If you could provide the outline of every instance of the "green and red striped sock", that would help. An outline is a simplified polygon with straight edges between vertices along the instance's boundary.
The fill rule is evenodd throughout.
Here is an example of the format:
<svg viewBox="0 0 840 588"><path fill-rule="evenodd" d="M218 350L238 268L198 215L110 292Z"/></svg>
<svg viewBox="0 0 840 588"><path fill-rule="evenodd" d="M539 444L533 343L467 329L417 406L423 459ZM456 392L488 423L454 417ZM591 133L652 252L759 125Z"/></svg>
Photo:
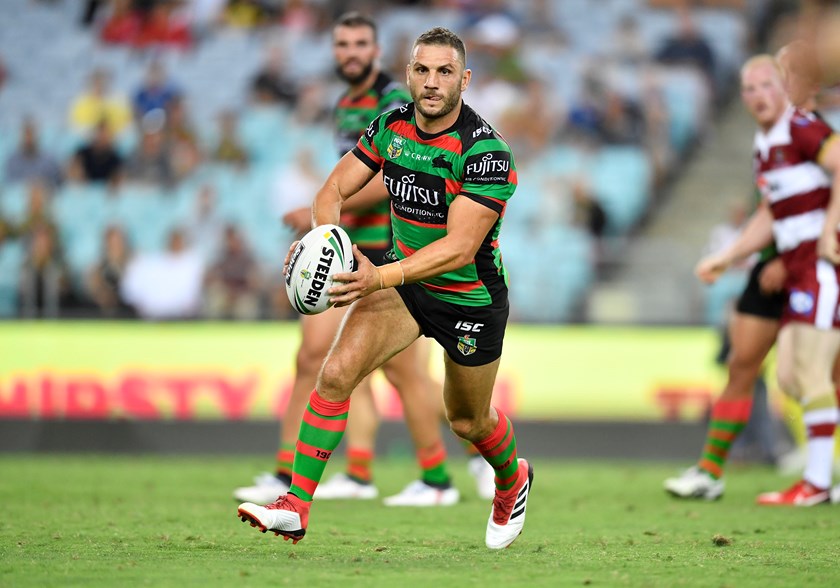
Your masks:
<svg viewBox="0 0 840 588"><path fill-rule="evenodd" d="M721 477L732 444L748 422L751 412L753 400L749 398L736 400L727 400L719 399L713 406L704 449L698 467L716 480Z"/></svg>
<svg viewBox="0 0 840 588"><path fill-rule="evenodd" d="M348 461L347 470L347 475L360 482L365 483L371 483L372 479L372 463L375 453L371 450L348 447L346 455Z"/></svg>
<svg viewBox="0 0 840 588"><path fill-rule="evenodd" d="M447 471L446 464L447 455L445 447L441 440L431 446L418 449L416 453L417 459L422 471L422 481L432 486L448 486L450 483L450 477Z"/></svg>
<svg viewBox="0 0 840 588"><path fill-rule="evenodd" d="M342 439L346 426L350 402L349 398L343 402L332 402L321 398L314 389L304 413L296 448L293 467L292 482L289 492L302 500L309 502L313 500L313 495L322 476L328 460Z"/></svg>
<svg viewBox="0 0 840 588"><path fill-rule="evenodd" d="M518 466L515 435L512 424L502 411L496 408L498 416L498 423L494 431L486 438L476 443L475 445L483 457L494 469L496 473L494 481L497 489L501 491L509 490L516 483L518 475Z"/></svg>
<svg viewBox="0 0 840 588"><path fill-rule="evenodd" d="M291 477L295 452L295 447L293 444L285 443L281 443L276 455L276 463L275 474L278 476L286 476Z"/></svg>

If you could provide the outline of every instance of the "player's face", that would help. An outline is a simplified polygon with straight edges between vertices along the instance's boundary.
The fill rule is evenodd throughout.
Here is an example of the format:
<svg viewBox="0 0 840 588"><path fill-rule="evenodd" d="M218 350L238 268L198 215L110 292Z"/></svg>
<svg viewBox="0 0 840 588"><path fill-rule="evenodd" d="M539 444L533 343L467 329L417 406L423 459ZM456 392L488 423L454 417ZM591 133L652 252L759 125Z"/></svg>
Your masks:
<svg viewBox="0 0 840 588"><path fill-rule="evenodd" d="M742 71L741 82L741 90L742 100L750 113L761 127L767 130L775 124L784 112L788 103L787 98L779 72L771 63L759 63Z"/></svg>
<svg viewBox="0 0 840 588"><path fill-rule="evenodd" d="M465 70L458 58L458 52L453 47L429 45L416 45L413 51L411 60L407 67L407 84L417 110L425 119L440 119L452 112L460 102L461 95L467 88L471 74L470 70Z"/></svg>
<svg viewBox="0 0 840 588"><path fill-rule="evenodd" d="M357 84L365 80L373 70L375 62L379 55L379 48L375 41L373 30L367 26L348 27L344 26L336 26L333 32L333 51L337 74L349 84Z"/></svg>

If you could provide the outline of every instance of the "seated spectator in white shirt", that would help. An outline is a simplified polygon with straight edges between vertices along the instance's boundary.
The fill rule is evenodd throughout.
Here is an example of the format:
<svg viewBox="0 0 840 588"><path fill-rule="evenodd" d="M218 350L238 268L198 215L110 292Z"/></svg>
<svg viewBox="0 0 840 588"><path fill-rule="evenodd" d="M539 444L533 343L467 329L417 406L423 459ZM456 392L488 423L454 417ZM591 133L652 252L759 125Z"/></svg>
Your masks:
<svg viewBox="0 0 840 588"><path fill-rule="evenodd" d="M123 299L135 308L140 317L151 320L173 320L194 318L198 316L201 304L204 264L200 254L188 248L183 233L177 229L170 234L167 250L161 253L140 253L128 264L121 287Z"/></svg>

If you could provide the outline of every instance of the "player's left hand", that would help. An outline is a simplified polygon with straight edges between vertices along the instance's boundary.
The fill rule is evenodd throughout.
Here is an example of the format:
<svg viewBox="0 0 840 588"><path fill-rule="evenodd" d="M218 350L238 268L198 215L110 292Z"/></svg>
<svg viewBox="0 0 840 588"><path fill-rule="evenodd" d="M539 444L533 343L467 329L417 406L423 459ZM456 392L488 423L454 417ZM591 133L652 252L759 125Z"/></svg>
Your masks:
<svg viewBox="0 0 840 588"><path fill-rule="evenodd" d="M358 299L368 295L380 289L381 283L379 272L370 260L360 252L357 246L353 245L354 257L357 263L357 270L353 272L334 274L333 279L333 285L327 291L330 296L330 302L335 306L339 307L346 306Z"/></svg>
<svg viewBox="0 0 840 588"><path fill-rule="evenodd" d="M840 265L840 246L838 243L837 232L833 230L823 232L818 241L817 250L819 257L827 260L835 265Z"/></svg>

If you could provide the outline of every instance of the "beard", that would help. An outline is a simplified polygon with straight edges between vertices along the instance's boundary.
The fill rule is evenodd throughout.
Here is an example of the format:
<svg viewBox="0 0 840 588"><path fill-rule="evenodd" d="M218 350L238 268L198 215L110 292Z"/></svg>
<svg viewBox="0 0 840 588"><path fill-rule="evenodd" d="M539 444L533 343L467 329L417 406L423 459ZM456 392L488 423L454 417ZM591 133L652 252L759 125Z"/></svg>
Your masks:
<svg viewBox="0 0 840 588"><path fill-rule="evenodd" d="M370 75L374 68L374 63L371 61L364 65L361 71L355 75L350 75L345 73L340 64L337 64L335 70L339 77L350 85L355 85L365 80Z"/></svg>
<svg viewBox="0 0 840 588"><path fill-rule="evenodd" d="M455 107L459 104L460 98L460 94L457 90L447 95L443 95L440 109L436 111L428 111L422 104L422 100L426 92L420 92L418 95L412 92L412 96L417 112L427 119L436 119L444 117L453 111Z"/></svg>

